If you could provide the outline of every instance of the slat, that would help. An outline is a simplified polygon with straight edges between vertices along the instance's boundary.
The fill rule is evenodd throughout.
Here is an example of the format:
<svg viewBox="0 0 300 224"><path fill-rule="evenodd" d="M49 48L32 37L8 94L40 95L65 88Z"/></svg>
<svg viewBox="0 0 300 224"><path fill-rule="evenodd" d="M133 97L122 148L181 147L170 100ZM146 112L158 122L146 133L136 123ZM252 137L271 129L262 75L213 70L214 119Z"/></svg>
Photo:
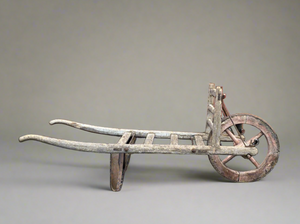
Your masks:
<svg viewBox="0 0 300 224"><path fill-rule="evenodd" d="M133 134L130 132L125 132L122 136L118 142L118 144L126 144L131 136Z"/></svg>
<svg viewBox="0 0 300 224"><path fill-rule="evenodd" d="M213 123L211 119L207 119L207 123L209 126L212 131L213 129Z"/></svg>
<svg viewBox="0 0 300 224"><path fill-rule="evenodd" d="M212 114L213 113L215 112L215 109L213 105L211 103L210 105L209 103L208 108Z"/></svg>
<svg viewBox="0 0 300 224"><path fill-rule="evenodd" d="M178 135L174 134L171 134L171 143L169 144L174 145L178 145Z"/></svg>
<svg viewBox="0 0 300 224"><path fill-rule="evenodd" d="M209 91L209 95L216 97L216 89L210 89ZM213 84L213 86L214 86L214 85Z"/></svg>
<svg viewBox="0 0 300 224"><path fill-rule="evenodd" d="M144 144L152 144L154 139L155 135L154 133L148 133L145 140Z"/></svg>
<svg viewBox="0 0 300 224"><path fill-rule="evenodd" d="M204 146L204 143L202 137L199 135L195 135L194 138L195 136L195 141L197 146Z"/></svg>
<svg viewBox="0 0 300 224"><path fill-rule="evenodd" d="M213 117L213 112L209 109L211 109L209 105L214 105L216 94L215 84L214 83L210 83L209 86L208 103L207 115L207 119L212 119ZM212 128L207 124L209 123L206 123L205 132L206 134L207 132L207 134L211 132Z"/></svg>

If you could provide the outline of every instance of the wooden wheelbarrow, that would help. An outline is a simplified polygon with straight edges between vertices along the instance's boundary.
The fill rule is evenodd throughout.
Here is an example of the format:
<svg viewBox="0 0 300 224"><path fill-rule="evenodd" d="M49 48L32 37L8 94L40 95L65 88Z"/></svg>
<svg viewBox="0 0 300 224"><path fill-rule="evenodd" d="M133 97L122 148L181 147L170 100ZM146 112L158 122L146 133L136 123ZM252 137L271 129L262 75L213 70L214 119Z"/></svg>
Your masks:
<svg viewBox="0 0 300 224"><path fill-rule="evenodd" d="M95 143L90 143L57 139L38 135L26 135L19 138L20 142L30 140L34 140L60 147L73 150L100 153L110 153L110 186L112 191L120 191L122 187L125 173L128 167L131 155L136 153L143 154L179 154L208 155L210 161L215 170L224 177L235 182L247 182L259 180L268 174L277 163L279 155L279 141L277 136L269 124L260 118L251 114L238 114L230 115L224 103L224 100L226 96L223 92L223 88L212 83L209 84L206 127L204 132L187 132L165 131L143 130L123 129L109 128L90 125L80 123L66 120L58 119L50 121L50 125L57 124L64 124L85 131L106 135L119 136L120 138L117 144ZM235 158L243 158L249 161L250 167L242 168L229 166ZM154 144L155 138L162 139L170 139L169 144ZM257 161L256 154L266 151L261 161ZM185 145L179 144L180 139L190 140L190 145ZM135 144L137 138L144 138L143 144ZM249 136L246 135L248 126L251 130ZM262 149L258 149L258 145L263 145ZM261 140L266 143L261 144Z"/></svg>

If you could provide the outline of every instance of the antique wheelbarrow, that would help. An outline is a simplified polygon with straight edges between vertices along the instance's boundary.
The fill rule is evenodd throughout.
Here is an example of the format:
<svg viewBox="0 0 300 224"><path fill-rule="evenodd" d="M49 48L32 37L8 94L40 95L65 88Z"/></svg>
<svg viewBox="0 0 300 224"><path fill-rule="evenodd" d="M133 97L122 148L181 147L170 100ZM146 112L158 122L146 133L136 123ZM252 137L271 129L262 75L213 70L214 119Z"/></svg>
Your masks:
<svg viewBox="0 0 300 224"><path fill-rule="evenodd" d="M247 182L259 180L268 174L277 163L279 155L279 141L277 136L269 124L257 116L250 114L238 114L230 115L224 103L225 95L222 87L209 83L207 115L205 132L193 132L159 131L108 128L84 124L67 120L57 119L50 121L50 125L57 124L64 124L85 131L106 135L119 136L120 138L117 144L95 143L90 143L57 139L38 135L26 135L19 138L20 143L27 140L33 140L68 149L87 152L104 153L110 153L110 187L112 191L120 191L122 187L125 173L129 164L131 154L179 154L208 155L210 161L215 170L224 177L235 182ZM231 161L243 158L249 161L248 166L242 168ZM169 144L154 144L155 138L162 139L170 139ZM143 144L135 144L137 138L144 138ZM180 144L180 140L189 140L190 144ZM258 150L258 145L262 148Z"/></svg>

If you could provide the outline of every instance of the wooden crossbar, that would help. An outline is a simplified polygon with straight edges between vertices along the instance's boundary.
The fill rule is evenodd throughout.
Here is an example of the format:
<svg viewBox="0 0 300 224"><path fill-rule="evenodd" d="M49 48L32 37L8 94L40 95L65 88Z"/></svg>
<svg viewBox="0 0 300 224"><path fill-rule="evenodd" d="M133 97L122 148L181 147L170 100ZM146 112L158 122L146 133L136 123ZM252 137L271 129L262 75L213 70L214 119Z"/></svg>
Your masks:
<svg viewBox="0 0 300 224"><path fill-rule="evenodd" d="M120 139L119 138L118 144L126 144L132 135L132 133L130 132L125 132Z"/></svg>
<svg viewBox="0 0 300 224"><path fill-rule="evenodd" d="M171 135L171 140L170 144L173 145L178 145L178 135L172 134Z"/></svg>
<svg viewBox="0 0 300 224"><path fill-rule="evenodd" d="M145 140L144 144L147 144L145 145L149 144L153 144L154 139L155 135L154 133L148 133Z"/></svg>
<svg viewBox="0 0 300 224"><path fill-rule="evenodd" d="M200 135L196 135L194 136L195 140L197 146L204 146L204 143L202 137Z"/></svg>

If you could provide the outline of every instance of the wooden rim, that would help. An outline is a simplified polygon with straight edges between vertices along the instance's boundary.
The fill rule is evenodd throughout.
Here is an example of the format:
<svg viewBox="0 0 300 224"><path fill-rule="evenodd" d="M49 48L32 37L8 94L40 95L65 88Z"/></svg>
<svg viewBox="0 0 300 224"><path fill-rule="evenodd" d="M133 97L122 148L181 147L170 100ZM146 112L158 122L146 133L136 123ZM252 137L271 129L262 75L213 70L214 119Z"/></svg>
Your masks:
<svg viewBox="0 0 300 224"><path fill-rule="evenodd" d="M256 169L245 171L237 171L230 168L226 166L224 160L222 161L218 155L208 155L209 159L212 165L218 173L219 173L224 177L232 181L237 182L249 182L258 180L264 177L273 169L276 164L278 160L280 147L279 142L277 135L269 125L265 121L258 117L254 115L250 114L236 114L231 116L232 122L228 117L223 119L221 129L221 134L227 129L234 125L232 123L233 120L234 124L247 124L255 127L261 131L261 136L265 136L267 142L268 148L267 156L262 163L258 164L253 156L248 158L256 167ZM233 158L231 155L226 158L228 161ZM209 136L208 145L211 140Z"/></svg>

